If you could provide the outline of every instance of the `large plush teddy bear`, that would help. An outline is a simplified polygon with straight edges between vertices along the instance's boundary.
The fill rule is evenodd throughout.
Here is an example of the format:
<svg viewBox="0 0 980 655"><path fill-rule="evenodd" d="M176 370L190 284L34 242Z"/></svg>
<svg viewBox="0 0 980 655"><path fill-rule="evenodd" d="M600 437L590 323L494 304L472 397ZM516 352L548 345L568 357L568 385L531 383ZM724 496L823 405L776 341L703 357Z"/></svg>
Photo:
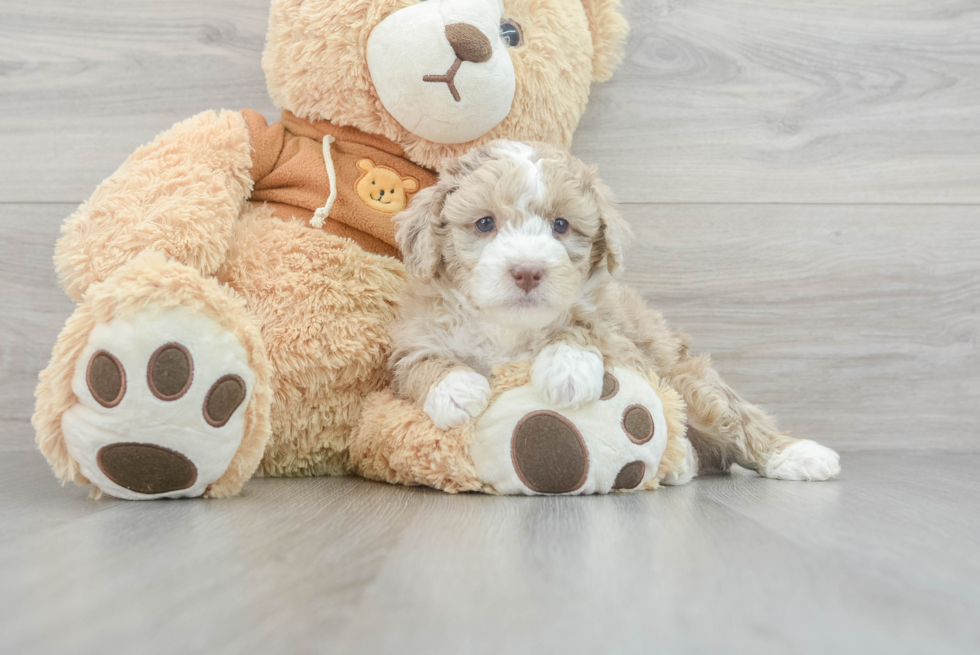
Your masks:
<svg viewBox="0 0 980 655"><path fill-rule="evenodd" d="M359 426L365 398L381 408L390 346L387 331L404 278L390 217L412 202L413 193L434 183L439 162L497 137L568 145L588 98L591 83L609 78L621 54L626 25L616 0L273 0L264 65L271 96L284 113L272 126L255 111L206 112L176 125L133 154L65 223L55 258L62 285L78 307L63 329L38 386L34 421L39 447L61 480L87 483L122 499L235 495L251 475L300 476L356 472L397 482L419 482L445 488L524 492L564 485L523 445L524 460L508 473L488 470L507 457L483 453L484 470L474 478L429 476L444 461L413 446L402 453L393 452L407 432L388 434L390 423ZM684 427L663 386L639 383L646 414L634 414L634 426L647 446L630 469L607 461L603 479L590 478L581 460L571 475L581 491L655 485L670 421ZM513 409L454 443L481 449L480 434L506 431ZM520 375L502 371L495 388L520 395ZM450 458L452 466L475 466L469 450ZM572 443L543 422L538 434ZM428 443L449 444L453 435L429 433ZM617 422L625 408L603 409Z"/></svg>

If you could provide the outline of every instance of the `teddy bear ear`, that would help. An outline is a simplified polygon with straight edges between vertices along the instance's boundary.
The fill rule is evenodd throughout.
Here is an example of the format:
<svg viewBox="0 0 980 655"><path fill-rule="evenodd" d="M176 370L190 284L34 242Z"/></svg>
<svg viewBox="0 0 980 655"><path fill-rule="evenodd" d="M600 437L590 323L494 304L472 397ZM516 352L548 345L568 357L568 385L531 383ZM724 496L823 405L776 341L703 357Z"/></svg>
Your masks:
<svg viewBox="0 0 980 655"><path fill-rule="evenodd" d="M607 81L612 75L623 57L626 38L630 29L622 11L621 0L582 0L590 28L593 45L593 82Z"/></svg>
<svg viewBox="0 0 980 655"><path fill-rule="evenodd" d="M357 161L356 166L361 170L365 172L369 172L375 168L374 162L370 159L365 158Z"/></svg>

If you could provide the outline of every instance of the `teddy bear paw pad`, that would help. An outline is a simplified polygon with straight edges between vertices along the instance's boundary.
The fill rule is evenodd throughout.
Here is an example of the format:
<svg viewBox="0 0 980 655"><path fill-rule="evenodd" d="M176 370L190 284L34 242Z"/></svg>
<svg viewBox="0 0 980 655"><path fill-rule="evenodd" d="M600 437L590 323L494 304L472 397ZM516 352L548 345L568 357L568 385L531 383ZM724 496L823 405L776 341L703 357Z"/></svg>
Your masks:
<svg viewBox="0 0 980 655"><path fill-rule="evenodd" d="M515 471L525 486L536 492L553 494L568 493L580 488L586 481L589 468L588 449L579 431L571 421L555 412L545 410L530 413L519 421L513 433L511 448L512 459Z"/></svg>
<svg viewBox="0 0 980 655"><path fill-rule="evenodd" d="M94 328L76 366L72 387L79 401L61 417L66 446L86 477L106 494L127 499L198 497L224 473L241 442L245 428L245 410L255 378L242 343L211 320L184 307L163 312L148 312L126 320L118 318Z"/></svg>
<svg viewBox="0 0 980 655"><path fill-rule="evenodd" d="M615 369L604 374L601 399L575 408L560 408L550 405L529 385L508 391L501 395L477 422L471 452L478 476L501 494L587 494L638 489L656 474L666 443L667 431L662 402L647 378L625 370Z"/></svg>

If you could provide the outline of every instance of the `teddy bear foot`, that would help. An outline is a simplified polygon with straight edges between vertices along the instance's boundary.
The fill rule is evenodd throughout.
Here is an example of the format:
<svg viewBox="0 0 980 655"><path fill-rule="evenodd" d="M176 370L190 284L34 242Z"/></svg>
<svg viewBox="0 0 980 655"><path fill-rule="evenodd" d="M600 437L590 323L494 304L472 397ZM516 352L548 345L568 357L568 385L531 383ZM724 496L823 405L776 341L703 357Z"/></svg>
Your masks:
<svg viewBox="0 0 980 655"><path fill-rule="evenodd" d="M62 415L62 429L66 445L85 477L106 493L124 499L199 497L225 472L242 441L245 429L244 408L250 397L255 378L245 350L235 337L207 318L181 306L161 313L144 312L126 320L119 319L95 326L75 366L72 388L80 402Z"/></svg>
<svg viewBox="0 0 980 655"><path fill-rule="evenodd" d="M95 485L102 492L125 499L234 496L258 466L270 434L271 370L260 333L241 298L231 289L159 253L147 252L134 258L103 281L89 286L83 300L60 334L48 367L40 374L34 418L38 446L61 481Z"/></svg>
<svg viewBox="0 0 980 655"><path fill-rule="evenodd" d="M605 374L601 399L577 408L560 408L550 405L529 385L505 392L478 421L471 450L475 467L480 478L500 494L590 494L639 489L653 483L666 446L667 426L662 402L648 380L627 370L615 369Z"/></svg>

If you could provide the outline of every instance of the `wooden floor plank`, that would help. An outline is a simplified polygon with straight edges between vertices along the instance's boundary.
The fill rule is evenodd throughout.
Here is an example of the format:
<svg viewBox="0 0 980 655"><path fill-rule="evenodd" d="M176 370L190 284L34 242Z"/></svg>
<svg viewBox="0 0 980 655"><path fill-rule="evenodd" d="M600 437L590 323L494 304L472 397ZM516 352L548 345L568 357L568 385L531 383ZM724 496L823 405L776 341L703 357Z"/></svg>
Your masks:
<svg viewBox="0 0 980 655"><path fill-rule="evenodd" d="M14 453L0 459L0 572L0 650L7 652L103 652L109 639L114 650L144 652L146 644L166 644L171 650L217 653L263 652L440 653L788 653L974 653L980 646L980 560L973 545L979 537L976 456L891 453L846 454L839 482L795 483L766 480L747 472L697 479L689 486L632 495L580 498L500 498L394 487L355 479L252 480L239 498L222 501L89 501L81 488L59 489L36 453ZM931 484L913 490L907 480L927 475Z"/></svg>
<svg viewBox="0 0 980 655"><path fill-rule="evenodd" d="M59 288L53 262L54 247L62 221L75 209L75 205L40 205L0 204L0 291L0 376L0 451L34 449L34 434L29 422L34 408L33 395L39 373L48 363L53 345L63 325L74 309L74 304Z"/></svg>
<svg viewBox="0 0 980 655"><path fill-rule="evenodd" d="M980 12L974 0L918 2L811 0L685 0L646 0L626 3L633 28L624 65L610 83L596 87L575 150L596 163L624 199L639 202L893 202L980 202L980 63Z"/></svg>
<svg viewBox="0 0 980 655"><path fill-rule="evenodd" d="M980 351L977 346L980 322L980 215L978 208L962 207L724 205L654 206L630 205L623 210L637 231L626 278L674 324L691 334L695 350L711 352L720 371L745 397L769 408L792 433L849 448L976 448L980 429Z"/></svg>
<svg viewBox="0 0 980 655"><path fill-rule="evenodd" d="M267 94L260 61L268 18L269 0L237 0L233 2L182 0L155 2L148 0L32 0L31 2L0 2L0 150L7 155L0 162L0 202L80 202L89 196L97 184L118 167L133 150L173 124L205 110L253 108L272 117L279 115Z"/></svg>

